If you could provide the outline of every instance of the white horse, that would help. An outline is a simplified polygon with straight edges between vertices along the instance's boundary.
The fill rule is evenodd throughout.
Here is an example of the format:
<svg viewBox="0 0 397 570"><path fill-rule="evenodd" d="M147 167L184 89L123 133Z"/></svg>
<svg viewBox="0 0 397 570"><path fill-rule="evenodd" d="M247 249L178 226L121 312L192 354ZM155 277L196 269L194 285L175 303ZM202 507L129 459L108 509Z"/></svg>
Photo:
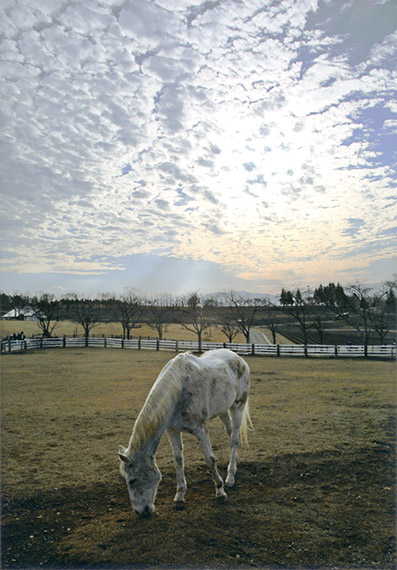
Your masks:
<svg viewBox="0 0 397 570"><path fill-rule="evenodd" d="M227 471L226 486L230 487L234 485L237 466L237 450L241 428L242 442L248 442L248 425L252 426L248 408L249 376L249 368L245 361L230 350L221 349L207 352L199 358L190 353L183 353L175 357L165 365L149 393L145 403L135 423L128 447L119 446L120 471L126 482L133 509L139 515L150 515L154 510L154 502L161 475L155 461L155 454L162 435L166 431L173 450L177 482L177 489L174 501L174 508L179 509L184 508L184 496L186 489L181 432L193 433L200 442L206 462L211 471L215 483L217 499L222 502L227 501L223 481L218 472L208 432L205 425L206 420L219 416L224 423L230 441L230 460Z"/></svg>

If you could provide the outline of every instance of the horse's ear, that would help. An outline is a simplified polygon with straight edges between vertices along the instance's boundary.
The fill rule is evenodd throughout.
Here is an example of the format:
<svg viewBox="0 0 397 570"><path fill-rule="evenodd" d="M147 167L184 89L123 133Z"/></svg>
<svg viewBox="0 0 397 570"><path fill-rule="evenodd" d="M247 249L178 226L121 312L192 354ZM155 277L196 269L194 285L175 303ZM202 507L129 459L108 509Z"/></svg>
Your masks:
<svg viewBox="0 0 397 570"><path fill-rule="evenodd" d="M127 450L122 446L120 444L119 449L119 453L118 453L120 460L126 463L130 462L129 461L129 459L125 452Z"/></svg>

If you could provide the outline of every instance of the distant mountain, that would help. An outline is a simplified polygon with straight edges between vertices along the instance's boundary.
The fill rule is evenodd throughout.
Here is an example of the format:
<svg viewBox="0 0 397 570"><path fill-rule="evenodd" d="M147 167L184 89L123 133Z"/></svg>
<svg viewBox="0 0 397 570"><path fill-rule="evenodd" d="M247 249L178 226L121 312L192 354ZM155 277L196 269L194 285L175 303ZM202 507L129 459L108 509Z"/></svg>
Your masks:
<svg viewBox="0 0 397 570"><path fill-rule="evenodd" d="M253 293L245 291L232 291L236 296L241 297L247 299L268 299L272 303L279 304L279 295L268 294L258 293ZM214 293L209 293L201 295L201 298L205 300L211 298L215 300L219 298L223 298L223 292L216 292Z"/></svg>

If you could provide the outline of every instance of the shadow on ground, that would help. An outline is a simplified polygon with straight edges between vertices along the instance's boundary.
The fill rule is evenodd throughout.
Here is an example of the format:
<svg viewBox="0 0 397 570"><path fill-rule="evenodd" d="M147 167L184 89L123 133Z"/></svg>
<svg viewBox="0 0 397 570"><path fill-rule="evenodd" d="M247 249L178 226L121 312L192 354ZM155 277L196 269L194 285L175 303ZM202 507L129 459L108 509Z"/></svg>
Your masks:
<svg viewBox="0 0 397 570"><path fill-rule="evenodd" d="M109 481L92 486L76 486L48 489L37 495L28 495L24 498L3 497L2 568L90 568L155 567L159 565L171 567L241 568L247 567L308 568L395 568L395 456L392 447L387 442L373 441L365 448L352 451L348 448L314 454L287 455L273 458L269 461L240 463L235 489L230 490L227 504L219 506L215 502L213 485L205 467L196 467L186 470L188 485L185 511L172 511L172 501L175 489L175 476L171 469L164 471L156 502L156 513L148 519L138 519L131 510L124 482L109 476Z"/></svg>

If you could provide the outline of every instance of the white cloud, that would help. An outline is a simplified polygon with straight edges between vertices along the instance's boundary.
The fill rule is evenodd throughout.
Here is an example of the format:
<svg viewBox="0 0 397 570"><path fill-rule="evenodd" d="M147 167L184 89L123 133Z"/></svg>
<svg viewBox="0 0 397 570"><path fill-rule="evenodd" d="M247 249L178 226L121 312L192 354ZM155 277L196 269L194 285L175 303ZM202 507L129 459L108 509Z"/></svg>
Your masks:
<svg viewBox="0 0 397 570"><path fill-rule="evenodd" d="M384 123L384 128L394 134L397 134L397 119L386 119Z"/></svg>
<svg viewBox="0 0 397 570"><path fill-rule="evenodd" d="M255 1L193 2L130 0L126 2L29 2L4 5L1 73L6 80L2 90L3 133L1 174L7 199L7 230L3 239L6 258L2 267L11 271L107 271L130 255L155 251L222 264L238 274L267 281L301 275L309 282L329 272L337 276L352 266L352 255L358 267L390 254L390 245L378 231L392 226L392 208L386 207L394 172L381 137L396 134L393 97L397 77L388 62L396 41L389 32L370 48L370 58L352 66L349 37L329 31L333 15L323 24L316 0L276 3ZM347 219L363 219L365 230L353 235L345 230ZM29 249L29 260L20 244Z"/></svg>

